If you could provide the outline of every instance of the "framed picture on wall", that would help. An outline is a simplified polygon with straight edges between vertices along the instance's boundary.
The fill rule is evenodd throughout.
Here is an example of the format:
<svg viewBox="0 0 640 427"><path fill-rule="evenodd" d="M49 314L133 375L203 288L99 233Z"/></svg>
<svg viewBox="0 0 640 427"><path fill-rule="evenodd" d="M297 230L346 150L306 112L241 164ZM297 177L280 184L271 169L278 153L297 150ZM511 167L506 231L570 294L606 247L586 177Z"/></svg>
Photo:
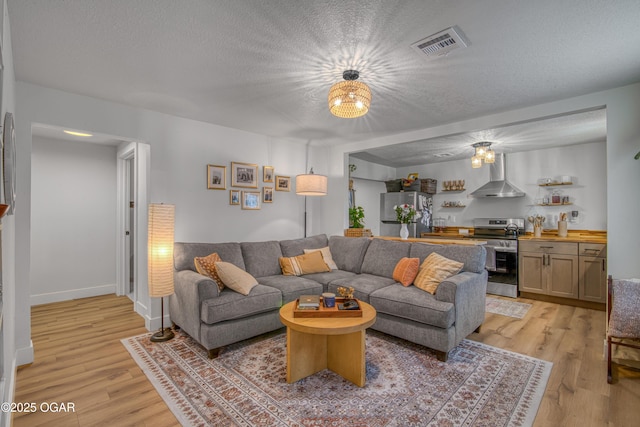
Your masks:
<svg viewBox="0 0 640 427"><path fill-rule="evenodd" d="M275 190L278 191L290 191L290 177L288 176L275 176L276 183L276 187Z"/></svg>
<svg viewBox="0 0 640 427"><path fill-rule="evenodd" d="M237 187L258 188L258 166L254 164L235 162L231 162L231 185Z"/></svg>
<svg viewBox="0 0 640 427"><path fill-rule="evenodd" d="M273 183L274 181L274 167L270 166L263 166L263 182L268 183Z"/></svg>
<svg viewBox="0 0 640 427"><path fill-rule="evenodd" d="M230 190L230 197L229 204L232 205L239 205L240 203L240 190L232 190L234 189Z"/></svg>
<svg viewBox="0 0 640 427"><path fill-rule="evenodd" d="M263 203L272 203L273 201L273 187L266 187L266 186L262 188L262 195L263 195L262 199Z"/></svg>
<svg viewBox="0 0 640 427"><path fill-rule="evenodd" d="M260 198L261 194L257 191L241 191L241 208L251 210L260 210Z"/></svg>
<svg viewBox="0 0 640 427"><path fill-rule="evenodd" d="M226 166L212 165L207 165L207 188L217 190L226 190Z"/></svg>

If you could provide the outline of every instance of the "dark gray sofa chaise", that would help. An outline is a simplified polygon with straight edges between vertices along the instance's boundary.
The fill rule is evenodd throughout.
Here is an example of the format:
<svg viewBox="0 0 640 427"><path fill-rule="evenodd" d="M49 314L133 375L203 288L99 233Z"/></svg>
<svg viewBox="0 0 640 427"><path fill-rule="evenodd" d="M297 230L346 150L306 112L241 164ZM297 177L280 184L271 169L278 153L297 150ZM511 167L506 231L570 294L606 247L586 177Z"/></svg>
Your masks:
<svg viewBox="0 0 640 427"><path fill-rule="evenodd" d="M352 286L355 290L355 297L372 305L377 311L377 318L372 328L436 350L439 360L446 360L447 354L467 336L479 328L484 320L487 273L485 269L486 250L481 246L435 245L377 239L319 235L301 239L277 241L233 243L190 243L176 242L174 247L175 293L170 298L171 321L209 350L210 357L215 357L220 348L226 345L278 329L283 326L279 319L279 308L305 294L320 294L327 291L337 293L338 286ZM421 263L431 252L465 263L460 273L442 282L434 295L412 286L405 287L392 278L394 268L402 257L417 257ZM254 276L259 284L246 296L226 288L220 292L214 281L195 272L194 258L206 256L216 251L223 261L232 263ZM290 257L303 254L304 249L315 249L329 246L338 270L301 276L283 276L279 264L279 257Z"/></svg>

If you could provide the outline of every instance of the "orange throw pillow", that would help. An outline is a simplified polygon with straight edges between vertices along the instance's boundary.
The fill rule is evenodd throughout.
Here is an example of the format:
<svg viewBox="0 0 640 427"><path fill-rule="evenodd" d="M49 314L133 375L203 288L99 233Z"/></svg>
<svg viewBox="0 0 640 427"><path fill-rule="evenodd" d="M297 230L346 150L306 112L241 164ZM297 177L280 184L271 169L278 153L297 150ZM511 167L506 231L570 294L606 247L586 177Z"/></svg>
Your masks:
<svg viewBox="0 0 640 427"><path fill-rule="evenodd" d="M224 284L219 275L216 269L215 263L222 261L217 253L213 253L205 257L195 257L194 260L195 267L198 273L202 275L206 276L212 279L217 285L220 293L224 288Z"/></svg>
<svg viewBox="0 0 640 427"><path fill-rule="evenodd" d="M393 274L393 279L400 283L406 287L410 286L413 282L419 270L419 258L411 258L403 257L397 264L394 269Z"/></svg>
<svg viewBox="0 0 640 427"><path fill-rule="evenodd" d="M433 252L425 259L419 269L419 273L415 279L414 284L418 288L430 293L435 294L438 287L441 282L457 274L462 270L464 263L449 259Z"/></svg>

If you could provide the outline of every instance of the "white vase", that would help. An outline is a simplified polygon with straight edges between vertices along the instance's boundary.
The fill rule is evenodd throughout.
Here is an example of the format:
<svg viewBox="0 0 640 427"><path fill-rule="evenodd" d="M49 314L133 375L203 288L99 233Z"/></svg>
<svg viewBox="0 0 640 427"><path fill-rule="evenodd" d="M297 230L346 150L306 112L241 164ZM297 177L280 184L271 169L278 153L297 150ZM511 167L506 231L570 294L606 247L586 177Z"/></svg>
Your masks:
<svg viewBox="0 0 640 427"><path fill-rule="evenodd" d="M408 228L406 223L402 223L401 225L400 234L401 239L405 240L406 239L408 238L409 234Z"/></svg>

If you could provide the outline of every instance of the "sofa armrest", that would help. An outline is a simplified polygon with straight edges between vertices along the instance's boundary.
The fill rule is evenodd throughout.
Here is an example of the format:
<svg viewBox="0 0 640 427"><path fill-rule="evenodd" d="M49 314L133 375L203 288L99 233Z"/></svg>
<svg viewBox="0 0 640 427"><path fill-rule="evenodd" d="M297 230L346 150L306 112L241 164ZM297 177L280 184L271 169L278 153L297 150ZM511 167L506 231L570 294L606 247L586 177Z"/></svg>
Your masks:
<svg viewBox="0 0 640 427"><path fill-rule="evenodd" d="M171 320L188 334L197 340L200 339L201 307L204 300L219 297L219 291L217 285L212 279L190 270L183 270L174 273L174 293L169 300L169 304Z"/></svg>
<svg viewBox="0 0 640 427"><path fill-rule="evenodd" d="M459 342L475 330L483 323L485 316L485 305L488 274L486 270L481 273L463 272L451 277L440 284L436 292L436 299L442 301L454 303L455 311L456 342Z"/></svg>

